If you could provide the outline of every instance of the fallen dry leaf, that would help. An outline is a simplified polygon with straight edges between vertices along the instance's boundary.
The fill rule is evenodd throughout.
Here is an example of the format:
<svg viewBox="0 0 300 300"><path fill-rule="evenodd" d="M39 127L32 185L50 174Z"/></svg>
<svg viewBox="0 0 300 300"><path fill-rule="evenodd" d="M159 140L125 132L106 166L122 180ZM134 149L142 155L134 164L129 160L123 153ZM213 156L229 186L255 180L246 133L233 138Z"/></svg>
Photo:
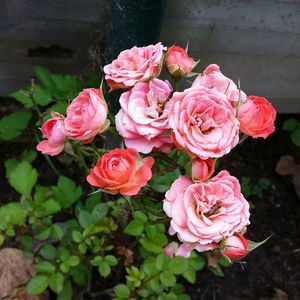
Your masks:
<svg viewBox="0 0 300 300"><path fill-rule="evenodd" d="M33 259L27 257L26 258L22 250L11 248L5 248L0 251L0 299L4 298L8 300L37 300L41 298L34 296L30 296L26 294L26 290L24 286L28 281L35 273L33 266Z"/></svg>
<svg viewBox="0 0 300 300"><path fill-rule="evenodd" d="M288 300L288 296L285 292L280 289L275 288L275 294L271 300Z"/></svg>
<svg viewBox="0 0 300 300"><path fill-rule="evenodd" d="M220 253L217 251L209 251L205 253L207 258L207 264L209 267L216 268L218 269L219 267L218 261L220 257Z"/></svg>
<svg viewBox="0 0 300 300"><path fill-rule="evenodd" d="M133 262L133 252L129 249L123 246L118 246L116 250L119 255L121 255L125 256L125 258L124 265L127 266L131 265Z"/></svg>
<svg viewBox="0 0 300 300"><path fill-rule="evenodd" d="M291 175L295 174L296 164L296 162L294 158L290 155L283 155L285 156L281 156L279 161L277 163L275 171L280 175L286 176L287 175Z"/></svg>

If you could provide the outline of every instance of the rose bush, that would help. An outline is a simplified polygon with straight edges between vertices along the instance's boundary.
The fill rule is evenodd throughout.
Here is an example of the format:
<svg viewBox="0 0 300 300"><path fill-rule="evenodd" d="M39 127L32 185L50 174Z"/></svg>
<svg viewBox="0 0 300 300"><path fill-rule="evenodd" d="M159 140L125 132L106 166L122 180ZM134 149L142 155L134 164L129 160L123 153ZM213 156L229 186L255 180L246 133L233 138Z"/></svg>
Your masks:
<svg viewBox="0 0 300 300"><path fill-rule="evenodd" d="M244 237L250 223L249 205L242 193L238 179L224 170L220 172L217 160L229 152L248 136L265 138L274 131L275 110L265 98L245 95L232 80L221 73L219 66L211 64L196 79L190 88L178 92L179 80L190 74L196 63L181 47L173 46L168 49L159 44L142 47L137 47L121 52L117 59L103 68L109 89L127 89L119 98L121 108L114 120L104 99L105 83L101 89L90 88L91 81L85 83L74 76L53 74L42 68L37 68L36 74L41 83L31 82L31 86L20 91L15 98L25 104L28 111L21 112L24 124L42 124L41 131L45 139L37 145L37 150L52 156L62 154L54 163L47 155L45 162L50 169L46 179L38 183L39 175L32 163L37 154L26 150L18 157L13 157L5 162L6 175L10 184L20 196L20 202L10 202L0 207L0 245L11 243L33 257L36 274L28 283L27 292L31 295L47 294L46 288L57 294L57 299L72 300L75 291L85 299L94 299L98 294L108 299L189 299L184 293L184 285L177 281L179 275L192 284L196 282L196 272L205 266L216 275L223 275L222 267L241 259L258 245ZM158 79L163 66L171 75L175 93L168 79ZM39 113L34 122L28 122L35 111ZM52 171L58 177L56 181L47 177ZM37 91L49 96L41 100ZM51 182L51 186L45 186L45 182ZM74 90L69 91L71 83Z"/></svg>

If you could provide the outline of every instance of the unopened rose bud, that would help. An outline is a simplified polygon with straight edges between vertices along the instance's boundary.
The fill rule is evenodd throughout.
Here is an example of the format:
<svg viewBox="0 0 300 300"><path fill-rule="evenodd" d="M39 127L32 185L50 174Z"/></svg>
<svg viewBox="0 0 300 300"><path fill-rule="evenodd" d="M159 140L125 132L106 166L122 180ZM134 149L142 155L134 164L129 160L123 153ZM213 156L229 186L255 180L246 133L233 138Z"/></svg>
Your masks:
<svg viewBox="0 0 300 300"><path fill-rule="evenodd" d="M233 261L237 261L243 258L248 252L249 246L249 242L240 234L236 234L230 237L229 237L225 240L224 240L222 244L223 248L221 251L223 255L227 257L231 260Z"/></svg>
<svg viewBox="0 0 300 300"><path fill-rule="evenodd" d="M213 159L209 158L205 160L203 160L199 158L193 158L192 161L191 167L189 172L191 177L194 182L201 182L206 181L211 177L215 170L215 162Z"/></svg>
<svg viewBox="0 0 300 300"><path fill-rule="evenodd" d="M166 67L171 76L176 79L179 79L184 76L190 73L195 66L196 66L197 62L195 62L193 58L189 57L186 51L182 48L174 45L170 47L165 55Z"/></svg>

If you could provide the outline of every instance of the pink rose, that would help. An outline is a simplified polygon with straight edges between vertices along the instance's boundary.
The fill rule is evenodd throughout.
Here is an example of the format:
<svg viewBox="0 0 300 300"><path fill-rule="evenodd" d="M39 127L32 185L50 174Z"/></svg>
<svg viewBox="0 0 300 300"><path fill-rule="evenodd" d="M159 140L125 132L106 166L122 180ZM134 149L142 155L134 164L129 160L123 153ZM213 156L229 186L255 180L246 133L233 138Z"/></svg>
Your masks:
<svg viewBox="0 0 300 300"><path fill-rule="evenodd" d="M197 63L195 62L193 58L189 57L186 51L182 48L178 46L175 45L170 47L165 55L166 68L173 78L179 79L184 76L190 73Z"/></svg>
<svg viewBox="0 0 300 300"><path fill-rule="evenodd" d="M172 90L172 89L168 81L164 81L157 79L153 79L149 83L139 82L131 90L126 92L121 95L120 100L121 109L116 116L116 127L121 136L122 136L127 147L132 147L143 153L150 153L154 147L165 152L170 152L172 143L168 131L169 128L168 117L166 102Z"/></svg>
<svg viewBox="0 0 300 300"><path fill-rule="evenodd" d="M161 43L157 43L156 45L151 45L144 47L134 47L128 50L125 50L120 53L117 59L115 59L112 63L105 66L104 67L105 78L109 87L111 91L120 88L128 88L134 86L137 82L142 81L146 81L153 77L157 77L160 74L163 61L163 50L165 49Z"/></svg>
<svg viewBox="0 0 300 300"><path fill-rule="evenodd" d="M241 231L245 226L249 224L249 205L241 193L240 186L238 180L226 171L222 171L209 182L203 183L194 183L188 178L181 176L173 183L169 191L166 192L163 208L166 213L171 219L170 233L176 233L180 241L184 243L192 243L194 248L199 251L205 251L215 248L222 239L231 236L235 233Z"/></svg>
<svg viewBox="0 0 300 300"><path fill-rule="evenodd" d="M233 261L237 261L243 258L248 252L249 246L249 242L240 234L236 234L234 235L229 237L225 239L222 243L222 248L221 253L228 258Z"/></svg>
<svg viewBox="0 0 300 300"><path fill-rule="evenodd" d="M215 170L215 162L213 159L209 158L207 160L203 160L199 158L194 158L192 161L192 169L191 171L192 179L195 183L196 182L206 181L211 177Z"/></svg>
<svg viewBox="0 0 300 300"><path fill-rule="evenodd" d="M202 159L207 159L211 157L220 157L228 153L239 142L239 124L235 116L234 110L226 99L224 95L213 89L209 89L202 86L187 89L182 92L175 92L171 100L168 108L169 114L169 121L172 132L172 138L179 149L184 149L192 156L197 156Z"/></svg>
<svg viewBox="0 0 300 300"><path fill-rule="evenodd" d="M238 119L240 123L240 128L241 132L254 138L262 137L265 138L269 135L275 131L274 123L276 116L276 111L271 104L266 98L257 96L249 96L246 101L242 102L242 103L238 110Z"/></svg>
<svg viewBox="0 0 300 300"><path fill-rule="evenodd" d="M102 94L101 90L92 88L88 89L84 89L70 104L67 109L67 115L64 121L64 131L66 136L70 139L78 140L83 143L87 143L93 140L95 136L99 133L104 131L109 126L109 122L107 119L107 115L108 111L107 106Z"/></svg>
<svg viewBox="0 0 300 300"><path fill-rule="evenodd" d="M186 258L187 258L190 256L191 252L191 244L182 244L178 245L178 243L174 242L172 242L165 246L163 250L170 258L173 258L175 256L180 256Z"/></svg>
<svg viewBox="0 0 300 300"><path fill-rule="evenodd" d="M52 156L58 155L59 154L63 151L64 147L65 136L63 130L63 116L60 115L56 113L54 113L52 118L43 123L42 127L40 129L46 139L42 141L37 145L36 149L44 154L48 154Z"/></svg>
<svg viewBox="0 0 300 300"><path fill-rule="evenodd" d="M205 69L203 73L198 76L193 82L192 87L206 86L204 87L215 89L221 93L225 94L227 99L232 105L234 107L236 107L240 95L242 100L246 99L246 96L244 92L239 90L235 83L230 79L225 76L220 70L219 66L215 64L211 64Z"/></svg>
<svg viewBox="0 0 300 300"><path fill-rule="evenodd" d="M120 193L120 194L129 196L138 194L140 190L148 181L152 176L151 168L154 162L152 157L141 158L135 149L116 149L105 154L100 158L98 160L95 167L91 169L90 173L87 177L87 181L94 186L99 187L103 190L112 194Z"/></svg>

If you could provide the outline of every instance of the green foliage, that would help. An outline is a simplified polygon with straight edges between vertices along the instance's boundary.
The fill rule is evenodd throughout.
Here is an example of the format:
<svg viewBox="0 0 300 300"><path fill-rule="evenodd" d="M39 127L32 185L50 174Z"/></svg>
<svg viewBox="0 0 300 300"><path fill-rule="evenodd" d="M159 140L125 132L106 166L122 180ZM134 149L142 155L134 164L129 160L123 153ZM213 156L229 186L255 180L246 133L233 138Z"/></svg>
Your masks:
<svg viewBox="0 0 300 300"><path fill-rule="evenodd" d="M284 123L282 128L284 129L282 130L288 131L290 134L291 141L297 146L300 147L300 123L297 119L293 118L288 118Z"/></svg>
<svg viewBox="0 0 300 300"><path fill-rule="evenodd" d="M266 191L270 188L272 184L271 183L267 178L261 177L257 183L255 184L251 184L250 179L249 177L242 177L241 182L241 186L242 192L246 197L253 196L260 198L262 198L264 191Z"/></svg>
<svg viewBox="0 0 300 300"><path fill-rule="evenodd" d="M22 132L27 126L32 116L31 112L21 111L19 112L15 112L2 118L0 121L0 139L5 140L10 140L14 139L19 136Z"/></svg>

